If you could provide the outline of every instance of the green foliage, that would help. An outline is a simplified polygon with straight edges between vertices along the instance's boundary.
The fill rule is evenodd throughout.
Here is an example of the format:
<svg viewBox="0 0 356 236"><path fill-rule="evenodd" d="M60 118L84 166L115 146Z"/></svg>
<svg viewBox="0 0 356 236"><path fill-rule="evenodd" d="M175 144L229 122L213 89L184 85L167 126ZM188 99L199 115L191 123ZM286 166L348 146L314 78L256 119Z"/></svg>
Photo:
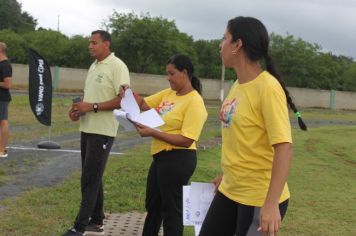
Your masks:
<svg viewBox="0 0 356 236"><path fill-rule="evenodd" d="M63 52L68 38L64 35L56 31L48 30L42 30L38 31L35 31L27 33L24 36L27 42L29 47L34 49L45 58L46 58L50 65L62 65L65 60L66 56Z"/></svg>
<svg viewBox="0 0 356 236"><path fill-rule="evenodd" d="M293 162L291 166L288 182L291 193L290 204L279 234L287 236L310 235L356 235L356 224L355 206L356 187L354 183L356 176L356 147L354 143L356 136L356 126L339 126L333 127L310 128L308 132L293 129ZM76 173L69 176L64 182L52 187L33 189L29 188L26 192L15 198L9 198L1 201L0 227L1 231L0 235L60 235L71 226L78 210L80 199L80 174ZM149 145L145 144L129 150L124 156L111 156L107 164L104 178L105 198L105 209L106 213L144 212L144 206L147 170L152 160L149 150ZM220 165L221 148L218 144L198 151L198 161L196 170L190 181L209 182L221 172ZM31 130L16 129L29 139L28 134L31 138L43 136L33 128L34 119L29 112L23 113L28 103L26 96L16 96L13 102L11 111L15 110L12 116L17 127L32 127ZM326 120L355 120L356 113L351 111L334 112L327 110L312 110L303 114L309 119ZM215 108L208 109L209 117L202 133L204 139L198 143L205 142L215 138L216 134L211 131L220 132L220 123L217 118L219 111ZM58 120L64 120L65 112L71 102L70 98L58 98L55 102L58 107L53 110ZM57 134L65 136L77 130L63 128L70 125L63 123L55 125L61 127ZM12 181L11 177L5 173L12 168L0 168L0 181ZM194 235L191 227L185 227L184 236L190 236ZM349 203L345 211L345 202ZM17 141L23 140L21 135ZM72 127L78 127L72 122Z"/></svg>
<svg viewBox="0 0 356 236"><path fill-rule="evenodd" d="M356 62L349 66L349 67L342 75L340 80L343 81L343 90L350 91L356 91Z"/></svg>
<svg viewBox="0 0 356 236"><path fill-rule="evenodd" d="M0 41L6 42L8 49L8 56L12 62L26 64L28 63L28 48L32 48L39 52L43 56L47 59L50 65L59 65L64 67L83 68L88 68L92 61L89 55L87 47L88 43L88 39L81 36L74 36L70 38L56 31L42 29L21 34L8 29L4 30L0 30Z"/></svg>
<svg viewBox="0 0 356 236"><path fill-rule="evenodd" d="M27 43L23 36L9 29L4 29L6 30L0 30L0 41L6 43L8 48L7 50L10 58L12 62L19 63L23 63L23 64L27 63Z"/></svg>
<svg viewBox="0 0 356 236"><path fill-rule="evenodd" d="M277 70L285 81L288 86L330 90L331 89L336 89L340 90L344 89L342 85L343 81L340 77L347 66L353 63L353 59L342 56L336 57L330 53L325 53L321 51L323 49L318 45L309 43L300 39L295 39L293 35L282 36L272 33L270 37L270 52L275 62Z"/></svg>
<svg viewBox="0 0 356 236"><path fill-rule="evenodd" d="M74 36L68 40L66 38L65 43L63 48L61 54L65 55L64 56L63 60L60 65L63 66L74 68L88 68L92 62L93 60L90 56L88 52L88 38L77 35L78 36Z"/></svg>
<svg viewBox="0 0 356 236"><path fill-rule="evenodd" d="M163 73L164 69L164 62L172 55L178 53L184 53L189 55L194 59L193 39L186 34L179 32L174 21L170 21L161 17L152 17L148 14L138 16L133 13L125 14L114 11L113 15L109 18L109 22L106 25L108 29L112 31L115 42L113 45L113 50L127 63L130 70L139 73Z"/></svg>
<svg viewBox="0 0 356 236"><path fill-rule="evenodd" d="M220 40L194 40L191 36L179 31L174 21L168 20L161 17L151 17L149 13L138 15L134 13L121 13L114 10L112 14L103 25L108 31L112 32L112 51L126 63L131 72L154 74L165 74L165 63L172 55L180 53L188 55L192 60L195 67L195 74L201 78L220 79L222 66L219 51ZM319 44L307 42L292 35L283 36L272 33L270 37L270 53L275 63L276 69L288 86L318 89L356 91L354 68L356 64L353 58L342 56L336 56L329 52L324 52ZM14 0L0 0L0 41L5 41L9 45L8 55L13 63L27 63L27 49L32 47L45 57L51 65L78 68L88 68L92 61L88 53L88 38L79 35L68 37L56 31L40 28L35 31L24 30L23 21L30 22L35 26L36 22L27 12L21 12L21 5ZM233 69L225 69L225 80L236 80L236 75ZM13 19L8 20L9 12L12 12ZM6 6L12 6L6 11Z"/></svg>
<svg viewBox="0 0 356 236"><path fill-rule="evenodd" d="M199 40L194 42L194 48L196 52L198 59L198 63L196 64L196 68L197 74L199 77L208 78L220 78L221 74L221 62L219 54L219 46L220 40Z"/></svg>
<svg viewBox="0 0 356 236"><path fill-rule="evenodd" d="M30 14L26 12L21 10L21 5L18 1L14 0L0 0L0 30L5 29L9 29L13 30L17 32L24 32L31 31L35 30L35 28L37 24L37 20L33 18Z"/></svg>

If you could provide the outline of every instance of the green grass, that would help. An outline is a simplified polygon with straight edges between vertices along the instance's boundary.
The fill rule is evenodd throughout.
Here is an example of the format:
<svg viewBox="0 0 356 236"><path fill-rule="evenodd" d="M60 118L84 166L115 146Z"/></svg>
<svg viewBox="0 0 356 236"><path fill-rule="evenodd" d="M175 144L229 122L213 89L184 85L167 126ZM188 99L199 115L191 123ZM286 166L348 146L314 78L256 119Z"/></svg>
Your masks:
<svg viewBox="0 0 356 236"><path fill-rule="evenodd" d="M301 112L303 119L310 120L330 120L349 121L356 121L356 115L355 111L341 110L333 111L325 109L313 109L307 108L309 109L303 109ZM291 113L290 116L294 118L294 114Z"/></svg>
<svg viewBox="0 0 356 236"><path fill-rule="evenodd" d="M288 181L292 196L286 217L279 235L293 236L298 235L356 235L356 180L356 126L337 126L332 127L311 128L307 133L293 129L294 157ZM72 224L79 206L80 196L79 173L75 173L62 183L54 187L31 190L16 198L8 199L0 202L0 236L25 235L59 235ZM114 156L109 159L104 177L105 185L105 210L112 213L135 211L144 212L145 191L147 170L152 158L149 154L149 145L143 145L121 156ZM208 145L206 150L198 150L198 165L191 181L211 181L220 171L220 146L212 147ZM209 118L202 134L201 143L208 143L211 138L220 137L217 109L209 109ZM356 113L348 112L336 113L324 110L311 110L303 113L304 117L310 116L309 119L320 117L324 119L347 120L351 117L356 117ZM56 125L64 127L66 123L59 119L67 119L65 114L57 115ZM66 112L71 99L64 99L62 108L55 111ZM35 123L28 114L27 119L15 121L26 125ZM185 236L193 235L192 227L186 227ZM64 129L62 133L76 131L77 126L73 124L73 128ZM4 170L0 168L0 182ZM17 106L16 99L12 107Z"/></svg>
<svg viewBox="0 0 356 236"><path fill-rule="evenodd" d="M9 107L9 115L10 133L9 142L20 141L25 141L32 138L37 137L48 137L48 133L49 131L48 127L41 124L37 121L31 110L28 99L28 96L22 95L13 95L12 97L13 99ZM71 97L54 97L52 103L52 136L57 136L61 135L65 133L76 132L78 131L78 124L70 121L67 115L71 104Z"/></svg>
<svg viewBox="0 0 356 236"><path fill-rule="evenodd" d="M284 224L283 235L356 235L356 186L355 182L356 178L356 126L348 127L325 127L316 129L312 129L308 132L304 132L298 131L294 132L294 159L289 178L289 184L292 194L290 205Z"/></svg>

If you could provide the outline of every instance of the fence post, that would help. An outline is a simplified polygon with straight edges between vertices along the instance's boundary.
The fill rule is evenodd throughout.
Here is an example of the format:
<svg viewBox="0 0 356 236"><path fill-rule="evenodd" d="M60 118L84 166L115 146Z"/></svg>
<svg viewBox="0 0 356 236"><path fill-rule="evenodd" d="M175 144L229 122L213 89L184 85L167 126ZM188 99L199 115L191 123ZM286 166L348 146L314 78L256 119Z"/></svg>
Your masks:
<svg viewBox="0 0 356 236"><path fill-rule="evenodd" d="M224 88L225 72L225 67L223 63L222 65L221 77L220 86L220 101L223 102L224 98Z"/></svg>
<svg viewBox="0 0 356 236"><path fill-rule="evenodd" d="M335 90L331 90L330 93L330 110L334 110L335 97L336 91Z"/></svg>
<svg viewBox="0 0 356 236"><path fill-rule="evenodd" d="M59 68L58 66L54 66L54 76L53 85L54 91L57 91L58 87L59 75Z"/></svg>

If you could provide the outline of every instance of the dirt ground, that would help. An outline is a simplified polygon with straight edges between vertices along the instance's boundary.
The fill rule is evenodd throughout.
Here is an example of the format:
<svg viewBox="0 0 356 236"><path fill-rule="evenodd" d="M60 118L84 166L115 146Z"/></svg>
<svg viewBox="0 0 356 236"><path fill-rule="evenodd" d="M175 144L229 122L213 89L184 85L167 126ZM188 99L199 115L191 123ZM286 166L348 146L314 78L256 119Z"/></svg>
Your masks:
<svg viewBox="0 0 356 236"><path fill-rule="evenodd" d="M53 137L52 140L61 146L61 151L51 150L40 150L18 149L19 148L36 148L38 143L44 140L31 140L21 143L9 143L9 156L6 158L0 158L0 165L1 169L10 179L6 181L0 182L0 200L10 197L16 196L26 190L38 187L49 187L61 182L75 171L80 170L80 134L78 132L58 137ZM116 138L113 146L111 152L123 153L136 145L151 141L146 138L142 138L136 135L124 135L124 137ZM120 158L120 155L112 155L111 158ZM66 150L74 150L75 152L65 151Z"/></svg>

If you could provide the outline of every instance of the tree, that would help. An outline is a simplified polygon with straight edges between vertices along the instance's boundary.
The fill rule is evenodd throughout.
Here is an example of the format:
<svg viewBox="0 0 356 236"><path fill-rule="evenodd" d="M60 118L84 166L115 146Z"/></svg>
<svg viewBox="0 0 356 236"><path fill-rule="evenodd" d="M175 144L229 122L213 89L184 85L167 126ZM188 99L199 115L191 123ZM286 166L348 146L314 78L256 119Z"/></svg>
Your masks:
<svg viewBox="0 0 356 236"><path fill-rule="evenodd" d="M312 76L311 70L313 70L313 66L317 53L319 46L308 43L300 39L295 39L292 35L288 35L285 37L272 33L270 36L270 53L275 63L277 70L281 76L288 86L304 87L308 87L314 79Z"/></svg>
<svg viewBox="0 0 356 236"><path fill-rule="evenodd" d="M20 3L19 3L15 0L0 0L0 30L3 29L10 29L16 32L26 32L35 30L35 28L37 24L37 20L33 18L30 14L26 12L21 10L22 7Z"/></svg>
<svg viewBox="0 0 356 236"><path fill-rule="evenodd" d="M323 52L320 45L307 42L301 39L295 39L293 35L282 36L271 33L270 39L271 37L271 43L270 52L275 62L277 69L288 86L322 89L342 89L342 80L340 80L340 76L345 69L352 60L351 58L347 58L342 56L338 57L329 52Z"/></svg>
<svg viewBox="0 0 356 236"><path fill-rule="evenodd" d="M342 74L341 79L343 82L343 90L348 91L356 91L356 63L351 63L353 64L350 64L347 70Z"/></svg>
<svg viewBox="0 0 356 236"><path fill-rule="evenodd" d="M7 29L8 30L0 30L0 41L6 43L8 48L7 50L8 52L8 56L12 62L17 63L21 63L26 64L27 62L27 43L23 37L17 33L11 30Z"/></svg>
<svg viewBox="0 0 356 236"><path fill-rule="evenodd" d="M70 58L63 52L65 52L68 40L68 37L64 35L59 32L50 30L43 30L39 31L35 31L24 34L24 38L27 42L27 46L33 48L45 58L47 59L50 65L64 65L70 61Z"/></svg>
<svg viewBox="0 0 356 236"><path fill-rule="evenodd" d="M65 41L64 49L62 53L65 55L65 58L62 65L63 66L78 68L88 68L93 61L93 60L90 56L88 50L88 38L77 35L78 36L74 36L68 40Z"/></svg>
<svg viewBox="0 0 356 236"><path fill-rule="evenodd" d="M120 55L120 56L127 64L130 70L131 71L139 73L156 73L160 74L164 72L164 64L171 55L181 53L188 54L194 61L196 58L195 52L193 46L193 38L184 33L181 33L177 28L174 21L170 21L161 17L152 17L148 14L139 16L132 13L125 14L114 11L113 15L109 18L109 22L105 24L108 29L112 31L113 39L113 51Z"/></svg>
<svg viewBox="0 0 356 236"><path fill-rule="evenodd" d="M220 41L218 40L199 40L195 42L194 43L194 48L197 54L198 60L198 62L196 66L197 75L200 77L211 78L220 78L221 76L221 62L219 54L219 45Z"/></svg>

